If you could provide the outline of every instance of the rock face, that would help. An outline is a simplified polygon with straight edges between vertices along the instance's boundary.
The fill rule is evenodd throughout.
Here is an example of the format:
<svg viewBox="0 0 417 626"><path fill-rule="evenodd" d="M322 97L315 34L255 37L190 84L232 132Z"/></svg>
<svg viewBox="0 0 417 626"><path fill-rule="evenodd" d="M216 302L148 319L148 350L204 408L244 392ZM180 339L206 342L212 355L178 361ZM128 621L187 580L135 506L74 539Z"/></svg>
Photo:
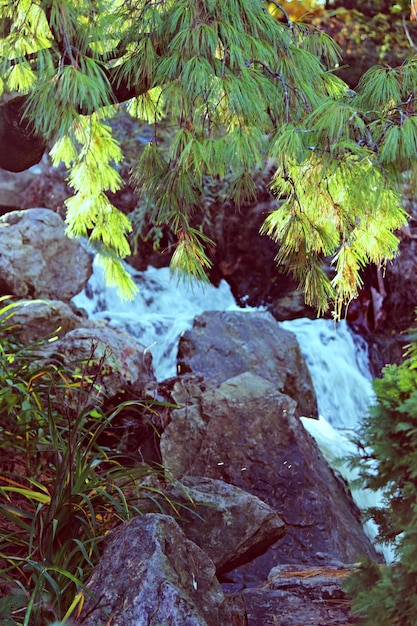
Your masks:
<svg viewBox="0 0 417 626"><path fill-rule="evenodd" d="M206 384L215 386L246 371L250 371L274 383L275 389L297 400L296 414L311 417L317 417L317 404L311 378L295 336L291 333L281 328L269 313L229 312L208 311L195 318L192 330L184 332L180 340L178 354L178 367L180 374L190 372L205 379Z"/></svg>
<svg viewBox="0 0 417 626"><path fill-rule="evenodd" d="M132 520L112 532L99 564L95 569L87 586L98 600L87 599L81 618L82 626L102 626L107 623L122 626L224 626L229 623L224 614L224 595L215 576L215 566L206 554L196 545L187 539L172 517L158 514L147 514Z"/></svg>
<svg viewBox="0 0 417 626"><path fill-rule="evenodd" d="M47 209L38 208L21 211L12 211L0 217L0 293L17 296L21 298L47 298L68 301L82 289L91 274L91 258L78 241L68 239L65 234L65 226L63 220L55 213Z"/></svg>
<svg viewBox="0 0 417 626"><path fill-rule="evenodd" d="M273 509L258 498L234 486L221 481L204 477L184 476L180 485L173 485L166 488L165 493L176 502L183 504L179 524L188 538L201 547L214 563L218 576L251 560L253 556L259 554L284 536L286 531L285 524Z"/></svg>
<svg viewBox="0 0 417 626"><path fill-rule="evenodd" d="M240 366L249 370L253 360L255 372L245 371L229 378L234 366L236 343L232 330L228 333L222 329L224 313L209 315L212 324L217 315L216 331L213 341L214 349L210 348L211 327L202 325L199 319L196 325L196 346L206 345L207 367L214 375L202 380L203 358L199 359L193 341L193 329L186 334L189 361L182 350L181 368L192 373L196 362L198 372L182 377L174 388L173 399L184 408L172 412L172 420L161 437L161 449L163 461L179 479L184 474L213 477L235 485L257 496L277 511L287 526L287 534L265 554L228 576L228 580L247 583L262 583L271 567L279 563L295 562L322 565L326 560L335 559L347 563L355 561L365 554L376 559L376 553L364 534L357 509L340 481L335 477L311 436L307 433L298 417L302 396L296 394L297 386L290 376L292 397L277 390L286 388L284 359L275 359L277 370L274 375L272 359L265 363L266 378L260 376L260 358L250 356L245 364L239 352L236 358ZM264 332L257 336L259 355L271 353L271 335ZM237 325L242 325L246 319L249 328L255 327L250 315L236 313ZM218 338L222 336L221 347L225 373L222 377ZM226 316L226 327L231 330L233 313ZM279 326L276 322L275 341L280 342ZM204 327L208 336L203 340ZM297 393L302 394L303 384Z"/></svg>
<svg viewBox="0 0 417 626"><path fill-rule="evenodd" d="M28 195L27 191L32 182L40 176L42 168L38 165L30 169L19 173L12 173L0 169L0 212L3 213L7 211L17 210L23 208L23 199Z"/></svg>

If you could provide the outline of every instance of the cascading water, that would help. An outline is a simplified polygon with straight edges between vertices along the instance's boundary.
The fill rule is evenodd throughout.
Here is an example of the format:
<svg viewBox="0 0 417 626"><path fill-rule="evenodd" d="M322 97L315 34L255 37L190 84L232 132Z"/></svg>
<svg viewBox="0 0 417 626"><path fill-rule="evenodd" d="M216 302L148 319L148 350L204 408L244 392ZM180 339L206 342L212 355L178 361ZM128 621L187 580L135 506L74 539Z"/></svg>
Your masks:
<svg viewBox="0 0 417 626"><path fill-rule="evenodd" d="M100 268L96 267L85 290L73 299L74 304L86 310L90 318L108 319L111 325L122 327L152 352L155 375L161 381L176 375L176 357L179 337L184 330L191 327L194 317L208 310L242 310L236 304L228 284L223 280L218 287L180 282L172 277L168 268L157 269L152 267L143 272L128 268L139 288L139 293L133 301L123 302L114 288L105 287L103 275ZM305 427L316 440L326 459L349 483L357 476L340 459L355 452L355 447L349 438L366 413L373 396L366 344L360 337L353 334L344 320L336 325L330 320L312 320L304 318L280 323L283 327L296 335L311 375L316 393L320 416L319 420L302 418ZM364 508L378 505L378 495L364 490L352 489L352 495L359 507ZM365 528L372 540L376 534L375 526L368 522ZM391 560L391 551L381 548L386 560Z"/></svg>
<svg viewBox="0 0 417 626"><path fill-rule="evenodd" d="M340 429L354 429L366 413L373 396L372 379L369 369L367 345L361 337L352 333L344 320L336 324L330 320L320 319L312 320L303 318L281 323L283 327L295 334L312 377L317 397L319 413L334 427Z"/></svg>
<svg viewBox="0 0 417 626"><path fill-rule="evenodd" d="M111 325L121 327L127 331L151 352L153 359L153 366L156 377L160 381L176 375L176 358L179 337L184 330L191 327L195 316L207 310L241 310L236 304L228 284L223 280L217 288L209 284L179 282L171 273L169 268L149 268L143 272L136 271L132 268L128 268L140 291L133 301L122 301L115 288L105 287L105 281L102 270L95 264L94 271L85 290L72 299L75 305L86 310L90 318L108 319Z"/></svg>
<svg viewBox="0 0 417 626"><path fill-rule="evenodd" d="M283 327L295 334L311 375L318 403L319 419L301 418L305 427L315 439L324 456L333 469L339 472L350 486L352 497L360 509L379 506L381 499L379 494L357 487L355 483L359 473L350 467L345 458L355 454L357 448L351 439L375 398L369 366L367 345L363 338L351 331L344 320L336 324L330 320L319 319L313 320L303 318L280 323ZM374 541L377 534L377 528L373 520L368 520L364 526L369 538ZM376 547L388 563L393 560L393 550L388 546L380 545Z"/></svg>

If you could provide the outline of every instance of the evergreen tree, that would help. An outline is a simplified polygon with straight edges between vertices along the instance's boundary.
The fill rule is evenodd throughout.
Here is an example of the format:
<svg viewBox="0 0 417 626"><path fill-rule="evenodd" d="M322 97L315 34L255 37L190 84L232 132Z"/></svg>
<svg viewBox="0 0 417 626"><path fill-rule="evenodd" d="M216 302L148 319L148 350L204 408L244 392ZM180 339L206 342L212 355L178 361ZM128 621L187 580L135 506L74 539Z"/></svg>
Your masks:
<svg viewBox="0 0 417 626"><path fill-rule="evenodd" d="M380 541L393 545L396 555L395 561L389 567L370 562L363 563L357 572L349 578L346 587L353 600L353 612L364 619L360 622L368 626L414 626L417 622L417 339L414 331L405 362L398 366L394 365L386 366L382 378L374 381L377 403L371 409L369 417L365 421L360 436L362 453L355 461L365 486L382 494L382 507L368 510L369 516L378 524Z"/></svg>
<svg viewBox="0 0 417 626"><path fill-rule="evenodd" d="M171 266L180 272L202 277L210 264L206 252L207 238L202 229L193 227L195 215L204 212L202 193L205 179L229 179L228 195L238 206L255 197L254 172L270 160L276 169L270 185L277 198L277 207L266 219L262 231L278 243L277 261L294 273L306 295L306 301L324 311L330 302L336 311L358 293L361 269L368 263L382 264L396 254L398 242L394 232L407 220L400 202L404 171L413 183L417 150L417 121L416 112L417 56L398 68L375 67L365 74L354 92L334 74L341 52L329 36L302 23L293 23L280 3L257 0L159 0L0 0L0 87L9 97L0 106L0 166L17 171L39 160L47 145L54 165L65 162L74 196L67 201L68 236L87 236L96 247L110 284L117 284L125 295L132 295L135 289L120 260L129 253L128 237L130 222L109 200L105 192L118 190L122 184L118 166L124 157L108 122L125 100L130 114L156 127L168 115L173 132L168 150L155 139L142 150L133 176L150 222L169 225L177 240ZM332 273L323 270L325 259L333 265ZM284 19L276 20L277 9Z"/></svg>

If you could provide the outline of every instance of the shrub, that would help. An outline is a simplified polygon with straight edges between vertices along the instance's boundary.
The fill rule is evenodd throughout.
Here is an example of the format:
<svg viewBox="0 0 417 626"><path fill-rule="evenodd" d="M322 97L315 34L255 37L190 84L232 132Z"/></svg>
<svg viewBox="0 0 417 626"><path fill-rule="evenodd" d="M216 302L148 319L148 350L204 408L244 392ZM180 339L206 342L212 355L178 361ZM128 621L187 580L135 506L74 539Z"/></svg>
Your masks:
<svg viewBox="0 0 417 626"><path fill-rule="evenodd" d="M385 367L382 378L374 381L377 402L364 423L360 437L362 441L360 458L356 459L364 485L374 491L381 491L384 505L377 509L370 509L368 513L379 526L379 540L393 545L396 557L392 564L384 566L369 562L362 563L358 571L349 578L346 589L352 600L352 611L361 617L362 623L368 626L392 626L396 624L403 626L415 626L417 613L417 337L413 332L404 362L400 365L390 365Z"/></svg>

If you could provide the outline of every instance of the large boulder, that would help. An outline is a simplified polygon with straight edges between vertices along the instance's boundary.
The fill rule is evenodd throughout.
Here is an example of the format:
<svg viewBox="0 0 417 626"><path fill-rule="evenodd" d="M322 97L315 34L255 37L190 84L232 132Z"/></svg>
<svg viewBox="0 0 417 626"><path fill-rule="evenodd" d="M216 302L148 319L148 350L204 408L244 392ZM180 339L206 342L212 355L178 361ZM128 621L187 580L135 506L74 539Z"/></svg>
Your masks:
<svg viewBox="0 0 417 626"><path fill-rule="evenodd" d="M145 514L126 523L111 532L106 548L87 585L94 598L87 597L81 617L82 626L102 626L109 623L119 626L227 626L231 623L224 615L224 595L215 575L215 566L206 554L196 545L188 540L172 517L159 514Z"/></svg>
<svg viewBox="0 0 417 626"><path fill-rule="evenodd" d="M29 350L34 365L43 368L57 368L70 380L75 373L78 383L82 376L85 383L79 386L83 410L98 403L107 414L113 411L111 421L101 435L99 443L117 451L128 465L134 462L161 466L158 431L162 428L162 415L166 408L155 404L157 393L157 383L153 370L151 354L129 334L121 329L112 327L105 320L87 319L84 311L62 301L30 300L12 300L0 311L0 324L4 332L12 336ZM80 410L80 395L68 393L61 397L66 409L75 414Z"/></svg>
<svg viewBox="0 0 417 626"><path fill-rule="evenodd" d="M276 389L276 384L251 372L245 372L227 380L215 388L208 388L202 383L187 381L187 387L178 382L173 392L174 400L182 404L183 408L173 411L171 423L167 426L161 438L162 462L179 478L185 475L206 476L233 484L257 496L276 510L287 526L287 534L263 555L228 576L229 580L257 583L262 582L271 568L278 563L296 562L321 565L327 560L336 559L347 563L354 562L364 555L377 559L376 554L361 525L359 513L343 485L335 476L322 455L316 443L297 418L297 402ZM224 343L224 352L228 354L228 345Z"/></svg>
<svg viewBox="0 0 417 626"><path fill-rule="evenodd" d="M90 256L78 241L70 240L65 233L65 223L59 215L50 210L42 208L35 208L22 211L12 211L0 217L0 293L17 296L21 298L44 298L68 301L83 289L93 270Z"/></svg>
<svg viewBox="0 0 417 626"><path fill-rule="evenodd" d="M294 334L283 329L269 312L229 312L207 311L195 318L193 328L184 332L180 339L178 353L178 371L182 374L190 372L205 379L206 383L215 386L246 371L251 371L274 383L276 389L286 394L295 400L297 404L296 411L298 415L317 417L318 413L315 393L309 372Z"/></svg>
<svg viewBox="0 0 417 626"><path fill-rule="evenodd" d="M178 523L188 538L201 547L214 563L218 575L227 572L236 567L250 561L254 555L258 555L284 536L286 531L285 524L276 512L268 505L255 496L223 481L204 477L188 476L182 478L181 483L174 483L163 490L170 500L181 506L181 516Z"/></svg>

